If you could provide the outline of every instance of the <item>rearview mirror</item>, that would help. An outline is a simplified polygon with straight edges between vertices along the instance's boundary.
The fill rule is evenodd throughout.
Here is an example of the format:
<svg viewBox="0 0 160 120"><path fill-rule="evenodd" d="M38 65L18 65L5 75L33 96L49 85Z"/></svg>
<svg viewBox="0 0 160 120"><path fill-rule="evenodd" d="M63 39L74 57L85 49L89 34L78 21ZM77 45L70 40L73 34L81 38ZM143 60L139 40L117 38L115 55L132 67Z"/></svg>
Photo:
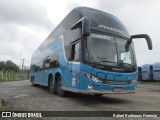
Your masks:
<svg viewBox="0 0 160 120"><path fill-rule="evenodd" d="M71 30L77 29L77 28L81 27L82 29L82 35L88 36L90 32L90 21L88 17L84 17L82 18L75 23L71 28Z"/></svg>
<svg viewBox="0 0 160 120"><path fill-rule="evenodd" d="M147 42L148 46L148 49L151 50L152 50L152 42L150 37L146 34L140 34L138 35L132 35L131 37L127 42L125 46L126 52L130 51L129 50L129 47L132 41L132 39L139 38L145 38Z"/></svg>

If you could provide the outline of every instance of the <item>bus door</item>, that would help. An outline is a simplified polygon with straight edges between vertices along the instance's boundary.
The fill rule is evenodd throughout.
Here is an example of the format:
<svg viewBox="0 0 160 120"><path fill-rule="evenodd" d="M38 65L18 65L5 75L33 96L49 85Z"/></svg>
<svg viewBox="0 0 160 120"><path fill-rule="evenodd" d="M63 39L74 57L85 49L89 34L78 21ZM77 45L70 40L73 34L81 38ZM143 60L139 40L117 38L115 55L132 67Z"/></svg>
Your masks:
<svg viewBox="0 0 160 120"><path fill-rule="evenodd" d="M70 68L71 76L71 80L69 84L71 88L75 88L78 89L79 87L80 80L79 82L80 74L80 45L79 41L76 41L72 43L71 46L71 59Z"/></svg>

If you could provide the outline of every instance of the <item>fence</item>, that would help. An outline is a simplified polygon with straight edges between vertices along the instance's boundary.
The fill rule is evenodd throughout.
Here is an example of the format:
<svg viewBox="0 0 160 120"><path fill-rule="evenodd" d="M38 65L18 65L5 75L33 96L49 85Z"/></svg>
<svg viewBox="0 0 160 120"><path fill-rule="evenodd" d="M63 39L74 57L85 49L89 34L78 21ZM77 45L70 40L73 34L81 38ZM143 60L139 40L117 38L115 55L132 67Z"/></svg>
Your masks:
<svg viewBox="0 0 160 120"><path fill-rule="evenodd" d="M24 80L29 78L29 74L28 71L22 71L18 72L12 71L0 71L0 81L6 81L19 80Z"/></svg>

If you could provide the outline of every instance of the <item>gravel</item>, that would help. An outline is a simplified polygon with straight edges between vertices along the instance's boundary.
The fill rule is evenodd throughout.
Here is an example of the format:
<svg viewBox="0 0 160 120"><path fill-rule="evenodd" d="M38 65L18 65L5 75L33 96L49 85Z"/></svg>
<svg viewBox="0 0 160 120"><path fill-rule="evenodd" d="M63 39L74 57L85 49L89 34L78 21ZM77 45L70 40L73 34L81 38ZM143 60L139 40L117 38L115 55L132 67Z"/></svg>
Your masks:
<svg viewBox="0 0 160 120"><path fill-rule="evenodd" d="M6 103L5 108L4 106L3 111L145 111L160 111L160 85L152 84L139 84L137 88L137 90L135 94L107 94L102 97L97 97L89 95L75 94L71 94L70 93L68 97L60 97L56 95L52 94L49 93L47 88L42 86L39 86L33 87L29 81L30 80L26 80L24 81L4 82L0 83L0 96L5 99ZM81 117L75 118L77 117L68 118L62 117L54 118L55 119L74 119L82 120L85 118ZM91 119L93 120L98 118L96 117L89 118L91 117L89 117L85 119ZM100 118L97 119L107 119L102 117ZM113 118L118 120L120 118ZM51 118L44 118L47 119L53 119ZM139 118L143 120L145 118ZM112 118L106 118L109 119L114 119ZM133 120L137 118L132 118ZM156 118L151 118L154 119L158 119ZM127 119L129 118L124 118Z"/></svg>

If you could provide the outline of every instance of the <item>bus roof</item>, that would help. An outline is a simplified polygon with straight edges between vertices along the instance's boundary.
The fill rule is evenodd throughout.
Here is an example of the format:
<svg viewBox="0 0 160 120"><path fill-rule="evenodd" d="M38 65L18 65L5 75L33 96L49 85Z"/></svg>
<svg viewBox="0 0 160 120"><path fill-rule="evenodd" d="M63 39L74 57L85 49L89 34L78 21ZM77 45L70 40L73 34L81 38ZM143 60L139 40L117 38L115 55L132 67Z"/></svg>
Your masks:
<svg viewBox="0 0 160 120"><path fill-rule="evenodd" d="M51 34L54 35L55 35L55 33L60 34L56 37L58 37L62 34L67 30L71 28L75 23L83 17L87 16L90 20L90 27L92 27L101 31L115 35L117 35L129 38L129 34L126 28L120 20L116 17L110 14L92 8L84 7L76 7L78 8L74 8L62 21Z"/></svg>
<svg viewBox="0 0 160 120"><path fill-rule="evenodd" d="M54 40L62 35L66 34L66 32L68 32L67 35L67 36L71 36L73 39L75 35L76 37L76 33L73 33L71 29L72 26L79 20L83 17L87 16L90 20L90 28L93 30L104 32L110 34L119 36L127 38L131 38L130 37L127 30L121 21L116 17L110 14L94 9L86 7L76 7L78 8L74 8L61 22L51 33L46 39L39 47L34 53L35 54L37 54L39 51L44 49L44 45L46 45L50 43L47 41L54 41ZM70 35L68 35L69 32L68 31L70 31ZM68 39L70 39L69 37Z"/></svg>

